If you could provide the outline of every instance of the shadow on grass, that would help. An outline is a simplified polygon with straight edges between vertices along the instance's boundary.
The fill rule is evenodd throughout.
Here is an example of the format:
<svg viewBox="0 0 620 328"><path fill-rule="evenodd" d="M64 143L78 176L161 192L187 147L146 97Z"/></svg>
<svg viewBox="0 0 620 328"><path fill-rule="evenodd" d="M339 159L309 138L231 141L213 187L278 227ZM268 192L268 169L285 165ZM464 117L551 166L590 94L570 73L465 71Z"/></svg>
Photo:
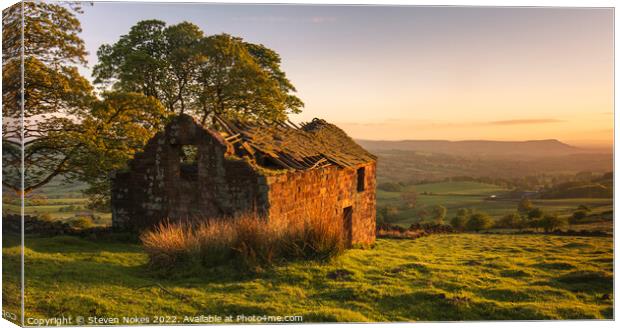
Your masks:
<svg viewBox="0 0 620 328"><path fill-rule="evenodd" d="M265 308L246 304L223 301L213 305L213 300L199 296L185 290L195 288L199 291L209 290L215 293L226 293L228 288L247 278L236 275L228 269L218 272L214 271L186 272L188 278L178 275L166 275L150 271L145 263L137 263L133 265L116 264L107 262L103 263L80 259L66 260L56 260L48 256L38 254L26 258L26 292L30 297L30 311L52 317L63 315L103 316L118 312L117 304L125 302L151 304L155 301L160 307L171 302L182 304L197 313L264 314L268 312ZM6 269L19 265L19 255L8 254L4 257ZM12 282L5 285L5 289L16 283ZM109 247L101 250L110 251ZM214 313L213 306L218 308Z"/></svg>
<svg viewBox="0 0 620 328"><path fill-rule="evenodd" d="M546 270L569 270L577 268L573 265L569 263L565 262L558 261L556 262L546 262L538 263L531 266L533 267Z"/></svg>
<svg viewBox="0 0 620 328"><path fill-rule="evenodd" d="M527 305L510 304L503 306L498 305L496 302L474 301L465 296L453 295L448 295L438 292L423 291L412 293L385 297L377 301L378 306L386 312L395 313L400 317L407 318L411 320L440 321L494 320L531 320L550 319L549 316L541 312L533 306ZM387 318L391 321L395 318Z"/></svg>
<svg viewBox="0 0 620 328"><path fill-rule="evenodd" d="M272 270L268 269L260 273L249 272L230 264L213 267L206 267L200 263L182 263L166 269L151 268L140 244L134 243L111 242L107 240L90 240L81 237L62 235L64 236L31 238L25 240L26 248L37 253L26 253L26 268L33 276L44 280L48 278L55 278L59 281L90 285L110 285L119 284L126 287L136 287L134 283L139 280L150 281L156 281L168 284L206 284L211 283L220 284L240 282L258 278L268 278L274 275ZM49 254L61 254L65 255L62 260L49 259ZM10 258L11 254L4 257Z"/></svg>
<svg viewBox="0 0 620 328"><path fill-rule="evenodd" d="M613 275L609 273L601 271L572 271L551 280L550 285L572 291L578 292L601 293L611 293L613 289Z"/></svg>
<svg viewBox="0 0 620 328"><path fill-rule="evenodd" d="M20 235L16 233L14 233L7 231L3 231L2 240L2 247L5 248L15 247L21 245Z"/></svg>
<svg viewBox="0 0 620 328"><path fill-rule="evenodd" d="M39 253L98 253L103 251L112 252L142 252L142 246L137 242L126 242L123 235L118 235L112 234L108 236L95 239L90 238L66 235L61 235L50 237L42 237L31 235L25 236L25 246Z"/></svg>

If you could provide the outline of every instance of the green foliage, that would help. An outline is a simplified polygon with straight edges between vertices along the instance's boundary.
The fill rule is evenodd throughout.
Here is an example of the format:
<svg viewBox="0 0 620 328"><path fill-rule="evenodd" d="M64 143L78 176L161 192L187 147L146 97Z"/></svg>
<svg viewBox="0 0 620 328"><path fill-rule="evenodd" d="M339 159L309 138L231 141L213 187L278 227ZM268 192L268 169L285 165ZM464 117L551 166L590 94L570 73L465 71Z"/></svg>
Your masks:
<svg viewBox="0 0 620 328"><path fill-rule="evenodd" d="M531 208L528 212L527 210L527 215L528 219L532 220L533 219L538 219L543 217L544 213L540 208Z"/></svg>
<svg viewBox="0 0 620 328"><path fill-rule="evenodd" d="M24 62L27 100L24 110L26 131L25 168L25 189L21 190L20 174L21 158L20 128L10 118L3 122L3 185L19 193L28 193L46 185L56 178L85 182L90 186L86 192L91 199L90 208L101 210L109 208L109 172L124 167L129 159L161 128L170 114L189 112L205 120L215 114L249 120L263 119L281 121L286 119L288 114L299 112L304 103L291 94L295 89L280 68L280 58L275 52L261 45L255 45L227 35L205 36L196 25L186 22L166 27L164 22L153 20L139 22L114 45L104 45L98 50L99 61L94 70L97 84L111 83L112 89L96 97L89 82L79 74L77 65L86 64L84 42L79 38L80 24L73 12L81 12L77 5L64 6L42 2L25 2ZM21 5L16 5L3 12L3 81L3 115L17 120L21 112L20 99L21 64L20 59Z"/></svg>
<svg viewBox="0 0 620 328"><path fill-rule="evenodd" d="M94 67L95 83L110 84L117 90L142 93L160 100L169 112L194 114L203 124L210 124L214 114L245 120L286 120L288 113L298 113L303 105L300 99L293 95L295 89L280 67L280 58L278 54L262 45L252 44L226 34L206 36L196 25L186 22L168 26L160 20L144 20L136 24L114 44L101 46L98 52L99 63Z"/></svg>
<svg viewBox="0 0 620 328"><path fill-rule="evenodd" d="M109 172L123 167L126 163L162 125L167 113L157 99L136 93L124 92L106 92L96 97L89 82L79 74L77 65L86 64L86 53L84 43L79 37L81 30L80 24L74 13L82 11L74 5L65 6L42 2L24 2L25 33L23 42L25 46L24 61L27 101L24 108L25 142L25 194L40 188L56 179L87 182L90 187L86 192L92 199L91 208L106 209L109 201ZM3 89L4 117L16 117L20 111L19 99L20 73L19 48L21 5L16 5L3 12L3 48L5 52L3 63L3 77L6 83ZM21 160L19 128L9 119L3 123L3 185L20 193L19 173Z"/></svg>
<svg viewBox="0 0 620 328"><path fill-rule="evenodd" d="M504 216L497 222L497 226L499 227L513 229L518 229L520 230L526 227L526 223L522 216L517 212L515 213L510 213Z"/></svg>
<svg viewBox="0 0 620 328"><path fill-rule="evenodd" d="M80 120L88 110L90 103L93 99L92 88L88 80L81 76L76 65L86 65L86 53L84 43L79 37L81 29L79 20L75 17L74 12L81 12L78 6L62 6L54 3L38 2L23 2L12 6L3 11L3 117L3 185L19 193L28 193L50 182L54 177L71 172L74 168L70 161L74 154L80 151L81 144L71 137L78 128ZM21 149L21 130L15 120L19 118L22 112L21 95L21 62L22 58L24 67L25 96L27 100L23 105L24 139L24 156L25 178L23 191L20 183ZM22 5L23 7L24 29L23 40L21 33ZM19 55L23 41L23 58Z"/></svg>
<svg viewBox="0 0 620 328"><path fill-rule="evenodd" d="M196 106L194 111L203 123L207 123L215 114L247 121L265 120L272 121L284 121L289 113L298 113L303 104L298 98L290 94L294 89L279 68L279 57L271 50L261 45L250 45L242 41L242 39L225 34L220 34L207 37L202 40L201 54L205 57L198 67Z"/></svg>
<svg viewBox="0 0 620 328"><path fill-rule="evenodd" d="M543 228L542 218L540 218L536 219L528 220L526 226L533 229L536 230Z"/></svg>
<svg viewBox="0 0 620 328"><path fill-rule="evenodd" d="M69 223L72 227L80 229L90 228L94 226L93 218L89 216L79 216L69 220L67 223Z"/></svg>
<svg viewBox="0 0 620 328"><path fill-rule="evenodd" d="M581 221L587 217L589 213L584 210L576 210L572 215L570 219L570 223L577 223Z"/></svg>
<svg viewBox="0 0 620 328"><path fill-rule="evenodd" d="M71 159L79 169L74 173L75 179L88 183L89 187L85 192L89 197L91 201L90 207L100 210L109 208L110 172L125 168L129 159L133 158L135 153L142 150L148 140L158 131L163 128L169 114L155 98L136 93L114 92L105 92L101 99L94 102L92 109L82 122L81 133L73 137L83 145L82 150Z"/></svg>
<svg viewBox="0 0 620 328"><path fill-rule="evenodd" d="M466 225L466 229L470 231L474 231L478 232L481 230L485 230L490 229L493 225L493 221L489 215L485 213L478 212L471 215L467 221Z"/></svg>
<svg viewBox="0 0 620 328"><path fill-rule="evenodd" d="M396 220L398 215L400 211L397 207L388 205L389 206L383 206L377 207L377 223L392 223Z"/></svg>
<svg viewBox="0 0 620 328"><path fill-rule="evenodd" d="M42 213L37 215L38 218L43 221L52 221L52 216L48 213Z"/></svg>
<svg viewBox="0 0 620 328"><path fill-rule="evenodd" d="M560 217L556 214L546 214L540 221L540 227L544 229L545 232L550 232L559 228L566 226L567 222L566 218L562 218Z"/></svg>
<svg viewBox="0 0 620 328"><path fill-rule="evenodd" d="M450 225L457 230L462 231L464 230L467 223L468 217L464 215L458 215L454 217L453 217L450 222Z"/></svg>
<svg viewBox="0 0 620 328"><path fill-rule="evenodd" d="M163 21L153 20L143 20L132 26L128 34L124 35L113 45L103 44L97 52L98 63L94 68L95 83L107 85L111 85L115 90L141 93L147 96L151 96L161 101L168 111L182 113L186 110L184 102L189 99L192 75L196 75L196 66L199 60L198 47L203 34L195 25L185 22L168 27Z"/></svg>
<svg viewBox="0 0 620 328"><path fill-rule="evenodd" d="M457 216L467 216L467 217L471 215L475 212L473 209L469 208L459 208L457 211Z"/></svg>
<svg viewBox="0 0 620 328"><path fill-rule="evenodd" d="M467 208L459 208L456 213L456 216L453 217L450 222L450 225L454 228L459 231L463 231L467 228L468 222L471 217L475 212L473 209Z"/></svg>
<svg viewBox="0 0 620 328"><path fill-rule="evenodd" d="M434 222L439 224L443 224L443 222L447 213L447 208L441 205L436 205L431 207L430 212L431 218Z"/></svg>

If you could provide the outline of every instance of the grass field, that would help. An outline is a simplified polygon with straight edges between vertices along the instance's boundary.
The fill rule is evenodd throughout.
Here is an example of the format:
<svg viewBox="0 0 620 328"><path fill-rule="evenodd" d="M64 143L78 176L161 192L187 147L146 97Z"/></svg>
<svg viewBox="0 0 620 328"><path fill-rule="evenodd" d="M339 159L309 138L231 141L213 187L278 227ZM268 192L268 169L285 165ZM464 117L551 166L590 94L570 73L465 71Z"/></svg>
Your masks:
<svg viewBox="0 0 620 328"><path fill-rule="evenodd" d="M456 182L443 182L424 184L415 185L414 189L421 193L436 193L444 195L457 195L480 196L485 197L489 195L508 191L508 190L495 185L476 182L464 181L458 181Z"/></svg>
<svg viewBox="0 0 620 328"><path fill-rule="evenodd" d="M87 188L86 184L79 182L64 183L62 179L56 178L28 197L36 198L36 202L27 198L25 204L25 215L46 216L53 220L63 220L80 215L92 215L98 218L96 224L101 225L111 224L111 213L92 211L86 208L88 200L82 192ZM19 202L11 203L4 202L2 208L4 214L16 214L20 213ZM9 190L4 190L4 194L14 196L13 192ZM40 196L45 196L42 201ZM67 208L72 206L72 210Z"/></svg>
<svg viewBox="0 0 620 328"><path fill-rule="evenodd" d="M417 208L401 210L396 217L395 224L408 225L417 221L416 210L427 206L440 205L445 206L448 210L447 215L448 219L454 216L459 208L471 208L485 212L497 219L509 213L516 211L518 199L506 199L488 200L487 197L491 195L498 195L509 191L494 185L475 182L443 182L439 183L422 184L408 187L418 192ZM588 205L593 209L592 214L596 214L613 210L613 199L601 199L589 198L587 199L536 199L532 200L534 206L539 207L545 212L556 213L562 216L570 216L579 205ZM377 190L377 206L394 206L403 208L403 203L400 192L388 192L381 190ZM605 230L611 229L611 224L606 224Z"/></svg>
<svg viewBox="0 0 620 328"><path fill-rule="evenodd" d="M103 225L107 225L111 224L111 213L105 212L93 211L86 208L88 200L87 198L49 198L51 199L46 199L44 204L33 205L26 202L25 211L25 215L42 216L46 216L53 220L63 220L80 215L94 216L98 218L97 224ZM9 214L18 214L20 211L19 205L9 204L3 204L3 212Z"/></svg>
<svg viewBox="0 0 620 328"><path fill-rule="evenodd" d="M414 240L378 240L375 248L367 250L349 250L342 256L326 264L310 262L281 265L255 276L240 275L227 266L211 269L181 268L171 273L152 273L147 268L147 257L138 244L110 240L92 241L75 237L61 236L51 238L31 237L26 239L26 317L80 316L119 317L129 315L142 316L177 315L176 323L183 323L183 316L210 315L302 315L305 321L398 321L572 319L579 318L612 318L613 267L612 238L600 237L567 237L532 235L493 235L455 234L431 236ZM16 237L3 239L4 272L18 269L20 253ZM4 274L4 310L16 311L18 304L18 280Z"/></svg>

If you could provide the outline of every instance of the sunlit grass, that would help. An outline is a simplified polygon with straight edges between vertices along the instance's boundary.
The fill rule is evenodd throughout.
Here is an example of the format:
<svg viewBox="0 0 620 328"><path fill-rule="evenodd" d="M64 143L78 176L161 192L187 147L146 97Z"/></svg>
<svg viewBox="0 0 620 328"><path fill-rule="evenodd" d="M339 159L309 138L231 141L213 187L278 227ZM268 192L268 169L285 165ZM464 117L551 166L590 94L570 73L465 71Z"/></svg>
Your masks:
<svg viewBox="0 0 620 328"><path fill-rule="evenodd" d="M431 236L413 240L378 240L374 249L352 250L326 264L300 261L278 266L257 275L241 273L228 266L207 269L198 267L159 274L147 270L148 258L139 245L109 240L96 242L74 237L30 238L26 239L26 316L45 317L62 315L103 316L144 315L234 315L238 314L303 315L306 321L432 321L443 320L612 318L612 273L613 259L611 238L456 234ZM14 239L5 239L3 251L6 269L16 269L19 264L19 250ZM16 298L6 295L4 307L9 310L17 309ZM16 280L4 278L5 291L15 291Z"/></svg>

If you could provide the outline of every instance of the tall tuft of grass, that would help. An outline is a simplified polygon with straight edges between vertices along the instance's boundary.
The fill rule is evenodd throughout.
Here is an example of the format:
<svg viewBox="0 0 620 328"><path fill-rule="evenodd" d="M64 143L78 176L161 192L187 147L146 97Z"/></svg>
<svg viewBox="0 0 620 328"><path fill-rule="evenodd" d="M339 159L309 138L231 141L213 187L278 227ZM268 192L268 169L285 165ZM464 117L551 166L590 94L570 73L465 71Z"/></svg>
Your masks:
<svg viewBox="0 0 620 328"><path fill-rule="evenodd" d="M188 226L185 230L186 234L194 235L197 245L198 252L195 254L199 261L206 266L216 266L226 262L230 259L233 252L231 246L237 239L237 232L234 225L230 222L223 220L213 220L211 221L203 222L196 225L184 224Z"/></svg>
<svg viewBox="0 0 620 328"><path fill-rule="evenodd" d="M150 265L158 267L171 267L184 260L188 260L200 253L200 244L196 234L189 223L185 222L173 223L166 221L159 224L152 229L143 233L140 237L143 244L144 248L150 259Z"/></svg>
<svg viewBox="0 0 620 328"><path fill-rule="evenodd" d="M230 246L235 252L233 256L242 267L255 271L272 264L281 256L278 241L283 228L263 219L250 216L243 216L232 220L236 237ZM206 252L211 251L207 249Z"/></svg>
<svg viewBox="0 0 620 328"><path fill-rule="evenodd" d="M343 236L342 226L335 221L327 220L303 220L286 226L287 228L280 241L283 252L287 258L292 259L325 260L339 255L345 250L345 244Z"/></svg>
<svg viewBox="0 0 620 328"><path fill-rule="evenodd" d="M144 248L149 256L151 265L157 267L171 268L180 263L194 263L199 262L208 268L231 262L251 271L259 271L278 262L290 260L327 260L341 254L345 248L342 227L336 222L324 219L312 219L287 221L281 220L269 220L249 215L243 215L235 218L215 218L204 220L200 223L185 221L172 223L165 222L142 234L141 238Z"/></svg>

